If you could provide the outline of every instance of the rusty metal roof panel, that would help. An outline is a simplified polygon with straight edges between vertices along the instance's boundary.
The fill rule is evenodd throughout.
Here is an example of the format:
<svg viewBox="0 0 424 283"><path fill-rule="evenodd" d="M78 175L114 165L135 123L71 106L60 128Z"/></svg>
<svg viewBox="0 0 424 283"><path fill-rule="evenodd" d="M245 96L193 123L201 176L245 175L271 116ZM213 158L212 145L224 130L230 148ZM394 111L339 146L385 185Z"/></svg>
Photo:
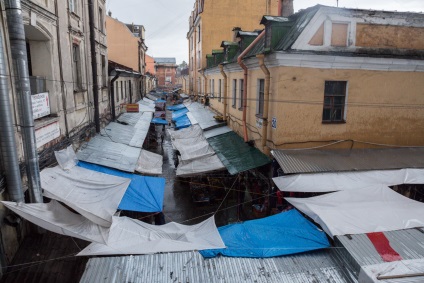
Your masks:
<svg viewBox="0 0 424 283"><path fill-rule="evenodd" d="M205 259L197 252L187 252L134 256L93 258L89 260L80 282L238 282L247 282L270 283L274 282L301 283L323 282L336 283L343 282L356 283L357 281L346 273L338 261L333 257L331 252L326 250L283 257L259 259L255 258L237 258L221 257L210 259Z"/></svg>
<svg viewBox="0 0 424 283"><path fill-rule="evenodd" d="M281 167L285 174L302 173L314 173L352 171L383 170L409 168L424 168L424 148L393 148L371 149L343 149L321 150L316 149L294 150L274 150L271 152Z"/></svg>

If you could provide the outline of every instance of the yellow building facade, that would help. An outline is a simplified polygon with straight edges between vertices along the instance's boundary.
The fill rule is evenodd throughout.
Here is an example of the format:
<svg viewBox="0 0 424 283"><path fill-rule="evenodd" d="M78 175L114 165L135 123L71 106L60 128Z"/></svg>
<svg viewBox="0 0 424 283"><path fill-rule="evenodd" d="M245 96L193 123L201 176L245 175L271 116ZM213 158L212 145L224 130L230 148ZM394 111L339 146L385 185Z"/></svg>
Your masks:
<svg viewBox="0 0 424 283"><path fill-rule="evenodd" d="M366 147L379 147L383 145L416 146L424 145L424 86L424 61L420 59L424 53L424 15L411 13L374 12L315 6L286 19L279 18L262 21L266 28L263 38L243 60L248 69L247 80L246 125L249 140L255 141L255 146L267 154L272 149L319 147L325 145L335 148ZM204 72L209 83L208 91L212 93L211 107L221 114L225 113L229 126L243 137L243 89L244 72L234 58L231 62L222 64L222 73L219 66L206 68ZM263 54L265 67L270 72L269 99L265 99L266 76L259 63L258 54ZM266 33L273 30L272 36L278 28L281 32L274 45ZM269 106L267 113L263 113L266 102ZM228 83L224 87L225 76Z"/></svg>
<svg viewBox="0 0 424 283"><path fill-rule="evenodd" d="M212 49L220 49L221 40L234 40L234 34L233 29L238 27L244 30L248 30L263 29L259 23L263 14L278 14L279 8L283 7L283 3L289 2L290 5L284 5L284 8L293 10L292 1L272 0L259 1L255 0L216 0L212 1L196 0L189 21L189 30L187 34L189 53L189 93L197 94L201 95L205 93L205 87L207 88L206 80L200 71L206 67L206 54L210 53Z"/></svg>

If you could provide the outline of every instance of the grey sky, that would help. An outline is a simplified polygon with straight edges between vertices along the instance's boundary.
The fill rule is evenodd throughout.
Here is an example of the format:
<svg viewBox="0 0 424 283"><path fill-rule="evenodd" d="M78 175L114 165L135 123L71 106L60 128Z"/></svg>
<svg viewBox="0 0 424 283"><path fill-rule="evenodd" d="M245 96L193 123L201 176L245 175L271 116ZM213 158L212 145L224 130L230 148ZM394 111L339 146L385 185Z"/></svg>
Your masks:
<svg viewBox="0 0 424 283"><path fill-rule="evenodd" d="M146 29L146 43L148 47L148 54L155 57L175 57L179 65L183 60L188 61L188 44L186 39L186 35L188 31L188 20L194 4L195 0L107 0L106 6L108 11L112 11L112 17L126 23L132 23L144 25ZM424 12L424 0L339 0L339 7L357 8L368 9ZM295 11L319 4L330 6L336 6L336 0L294 0L294 5Z"/></svg>

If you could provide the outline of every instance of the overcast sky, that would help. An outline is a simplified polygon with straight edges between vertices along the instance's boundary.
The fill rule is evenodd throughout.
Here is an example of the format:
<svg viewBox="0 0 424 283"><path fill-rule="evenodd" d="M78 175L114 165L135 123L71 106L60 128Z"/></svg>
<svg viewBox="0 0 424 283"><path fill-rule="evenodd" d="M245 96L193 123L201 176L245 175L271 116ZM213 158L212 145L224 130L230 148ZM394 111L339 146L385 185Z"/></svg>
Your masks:
<svg viewBox="0 0 424 283"><path fill-rule="evenodd" d="M112 17L126 23L132 23L144 25L146 32L146 43L148 47L147 53L151 56L156 57L175 57L179 65L184 60L188 63L188 45L186 37L188 30L188 22L195 0L107 0L106 6L107 10L112 12ZM370 9L397 11L405 11L424 12L424 0L339 0L339 7ZM294 0L294 7L295 11L319 4L330 6L336 6L336 0L323 0L319 1L311 0Z"/></svg>

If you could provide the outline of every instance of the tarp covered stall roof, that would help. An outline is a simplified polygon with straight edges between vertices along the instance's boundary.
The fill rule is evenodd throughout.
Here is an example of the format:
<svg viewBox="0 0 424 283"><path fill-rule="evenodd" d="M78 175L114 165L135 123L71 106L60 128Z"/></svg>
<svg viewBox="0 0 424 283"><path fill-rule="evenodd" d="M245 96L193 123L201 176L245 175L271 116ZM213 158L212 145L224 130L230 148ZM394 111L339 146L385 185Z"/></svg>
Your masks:
<svg viewBox="0 0 424 283"><path fill-rule="evenodd" d="M213 149L202 135L202 136L194 138L186 139L176 139L172 141L175 148L180 152L182 160L186 161L209 156L216 154Z"/></svg>
<svg viewBox="0 0 424 283"><path fill-rule="evenodd" d="M182 94L179 94L181 98L184 98L182 99L187 98L188 98L190 97L186 94L184 93L180 93Z"/></svg>
<svg viewBox="0 0 424 283"><path fill-rule="evenodd" d="M77 157L79 160L104 166L121 170L129 172L133 172L137 166L138 159L141 151L141 148L132 147L130 146L110 141L97 137L93 137L89 142L83 145L77 153Z"/></svg>
<svg viewBox="0 0 424 283"><path fill-rule="evenodd" d="M125 217L113 217L113 223L110 230L107 245L99 244L95 243L91 244L78 254L80 256L105 255L151 254L152 253L185 251L211 249L216 248L225 248L215 224L214 215L208 219L198 224L190 226L180 224L173 222L158 226L148 224L141 221Z"/></svg>
<svg viewBox="0 0 424 283"><path fill-rule="evenodd" d="M185 103L186 106L190 112L196 120L202 129L206 131L211 128L222 126L227 124L224 122L218 122L214 117L216 114L208 109L206 109L203 105L196 102L193 102L189 103Z"/></svg>
<svg viewBox="0 0 424 283"><path fill-rule="evenodd" d="M362 267L361 271L359 275L358 281L362 283L389 283L393 282L400 283L420 283L424 282L424 259L420 259L416 260L404 260L370 265ZM386 279L382 279L385 277Z"/></svg>
<svg viewBox="0 0 424 283"><path fill-rule="evenodd" d="M232 130L227 126L223 126L221 127L215 128L208 130L203 133L206 139L217 136L227 133L232 132Z"/></svg>
<svg viewBox="0 0 424 283"><path fill-rule="evenodd" d="M143 212L158 212L162 211L165 186L165 179L163 178L143 176L124 172L98 165L83 162L79 162L77 166L110 175L126 178L131 180L131 181L120 202L118 208L124 210Z"/></svg>
<svg viewBox="0 0 424 283"><path fill-rule="evenodd" d="M141 118L141 117L145 114L140 112L138 113L122 113L117 119L118 122L128 125L132 125L133 126L137 124L137 123Z"/></svg>
<svg viewBox="0 0 424 283"><path fill-rule="evenodd" d="M146 97L151 100L155 101L159 99L155 96L150 94L147 94Z"/></svg>
<svg viewBox="0 0 424 283"><path fill-rule="evenodd" d="M176 111L187 107L183 104L178 104L176 105L169 106L168 105L167 110L173 111Z"/></svg>
<svg viewBox="0 0 424 283"><path fill-rule="evenodd" d="M90 170L76 166L69 170L64 171L59 166L52 168L47 168L41 171L40 175L41 179L41 185L45 196L62 202L90 220L95 223L103 226L110 227L112 220L112 216L116 211L121 200L130 183L130 179L110 175Z"/></svg>
<svg viewBox="0 0 424 283"><path fill-rule="evenodd" d="M141 150L141 151L135 171L144 174L158 175L162 174L163 158L163 156L146 150Z"/></svg>
<svg viewBox="0 0 424 283"><path fill-rule="evenodd" d="M164 125L168 125L168 124L167 120L159 118L153 118L151 122L151 123L156 124Z"/></svg>
<svg viewBox="0 0 424 283"><path fill-rule="evenodd" d="M196 119L194 117L192 113L189 112L186 114L189 119L191 124L194 125L198 125L198 123Z"/></svg>
<svg viewBox="0 0 424 283"><path fill-rule="evenodd" d="M145 139L147 135L147 131L142 128L135 128L130 125L124 125L119 123L111 122L105 128L100 131L99 137L104 139L118 143L124 144L135 147L142 147Z"/></svg>
<svg viewBox="0 0 424 283"><path fill-rule="evenodd" d="M322 227L329 236L333 237L337 235L356 234L389 231L412 228L424 226L424 204L410 199L395 192L391 189L383 185L377 185L370 187L360 189L337 192L315 197L307 198L285 198L295 207L307 215Z"/></svg>
<svg viewBox="0 0 424 283"><path fill-rule="evenodd" d="M327 192L345 190L349 190L382 184L388 186L404 184L424 184L424 169L402 169L398 170L379 170L355 172L321 173L314 173L294 175L289 175L273 178L273 180L276 185L281 191L298 192Z"/></svg>
<svg viewBox="0 0 424 283"><path fill-rule="evenodd" d="M178 139L188 139L201 137L203 132L201 128L197 125L193 125L193 126L177 131L169 129L168 128L168 133L170 136L172 141Z"/></svg>
<svg viewBox="0 0 424 283"><path fill-rule="evenodd" d="M50 203L35 203L29 204L1 201L8 208L25 219L45 229L58 234L69 236L92 242L102 243L106 243L108 236L109 229L96 224L84 217L69 210L53 199Z"/></svg>
<svg viewBox="0 0 424 283"><path fill-rule="evenodd" d="M186 108L182 108L184 109L177 110L172 113L172 121L176 121L179 118L185 115L188 111L188 109Z"/></svg>
<svg viewBox="0 0 424 283"><path fill-rule="evenodd" d="M297 210L293 209L287 212L260 219L248 221L241 223L232 224L218 228L220 234L226 247L225 249L199 251L203 256L207 258L215 257L219 255L234 257L248 257L265 258L299 253L329 247L330 245L325 234L305 218Z"/></svg>
<svg viewBox="0 0 424 283"><path fill-rule="evenodd" d="M191 126L191 123L187 115L184 115L176 119L175 120L175 128L178 129L186 128Z"/></svg>
<svg viewBox="0 0 424 283"><path fill-rule="evenodd" d="M386 170L391 169L416 168L424 168L424 148L385 148L381 149L338 149L326 150L318 149L296 150L276 150L270 151L278 162L285 174L300 173L337 172L344 171Z"/></svg>
<svg viewBox="0 0 424 283"><path fill-rule="evenodd" d="M176 175L180 177L186 177L216 171L226 169L225 167L218 157L214 153L214 155L187 161L181 161L177 168Z"/></svg>
<svg viewBox="0 0 424 283"><path fill-rule="evenodd" d="M238 173L259 167L267 164L271 161L269 158L257 149L246 144L241 137L240 137L234 132L230 132L224 134L207 139L207 140L229 172L233 175Z"/></svg>

